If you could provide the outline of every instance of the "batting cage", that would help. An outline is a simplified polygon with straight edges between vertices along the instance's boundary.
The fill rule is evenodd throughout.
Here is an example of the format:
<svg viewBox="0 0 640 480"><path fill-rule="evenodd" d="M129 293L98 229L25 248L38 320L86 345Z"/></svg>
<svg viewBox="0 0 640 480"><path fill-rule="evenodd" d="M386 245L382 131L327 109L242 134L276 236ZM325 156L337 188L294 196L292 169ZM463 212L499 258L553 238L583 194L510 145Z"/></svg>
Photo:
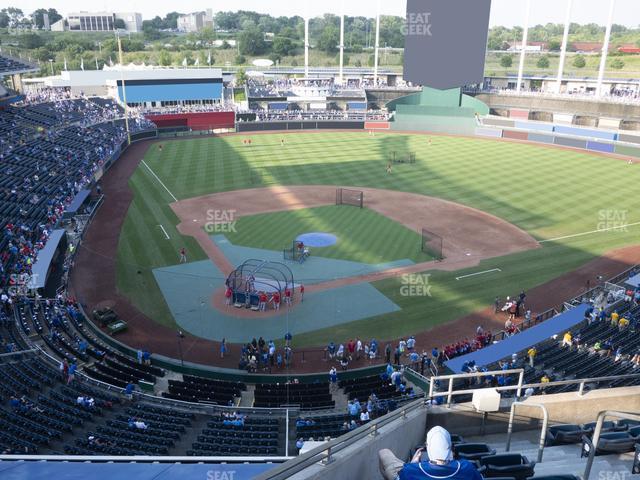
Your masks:
<svg viewBox="0 0 640 480"><path fill-rule="evenodd" d="M416 152L404 152L392 151L389 155L389 163L394 164L416 164Z"/></svg>
<svg viewBox="0 0 640 480"><path fill-rule="evenodd" d="M363 209L364 192L362 191L341 188L336 189L336 205L349 205L356 206Z"/></svg>
<svg viewBox="0 0 640 480"><path fill-rule="evenodd" d="M233 296L233 303L238 306L243 306L252 307L257 306L259 293L263 292L268 294L279 293L283 299L284 294L287 289L291 292L291 296L293 296L295 284L292 271L285 265L281 263L254 259L248 259L239 266L227 277L226 286L232 290Z"/></svg>
<svg viewBox="0 0 640 480"><path fill-rule="evenodd" d="M422 252L426 253L432 256L439 261L444 259L443 252L443 238L440 236L428 230L423 228L422 231L422 237L421 248Z"/></svg>

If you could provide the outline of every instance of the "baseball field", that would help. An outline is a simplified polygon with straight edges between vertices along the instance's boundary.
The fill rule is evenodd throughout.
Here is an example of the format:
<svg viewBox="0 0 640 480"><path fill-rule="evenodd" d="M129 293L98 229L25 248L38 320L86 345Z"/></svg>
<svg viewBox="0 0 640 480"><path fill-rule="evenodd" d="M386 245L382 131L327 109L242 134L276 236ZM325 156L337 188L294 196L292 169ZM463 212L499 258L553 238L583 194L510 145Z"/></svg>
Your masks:
<svg viewBox="0 0 640 480"><path fill-rule="evenodd" d="M383 194L377 198L378 207L368 208L366 195L364 208L330 205L306 205L303 197L296 208L233 217L233 228L224 233L226 242L258 251L280 251L298 235L309 232L328 232L340 239L334 246L312 251L314 256L368 264L402 261L424 266L429 285L428 294L406 294L407 275L388 276L369 282L378 292L399 307L393 311L297 334L296 346L322 345L330 340L341 341L357 335L391 339L424 331L487 307L497 295L503 297L543 284L610 251L637 243L640 224L640 198L632 193L640 175L639 167L620 159L522 143L441 136L405 134L327 133L240 135L162 141L151 145L128 183L134 195L120 233L117 255L117 287L141 312L159 324L173 328L178 324L153 271L178 265L180 248L186 248L189 265L211 257L195 237L181 234L177 225L186 221L174 212L175 204L195 198L215 194L256 189L256 195L242 195L238 211L269 201L269 187L345 186L422 195L452 202L494 216L540 242L538 247L477 260L476 264L441 268L420 250L420 234L407 223L380 213L389 207L402 212L402 200L391 196L386 206ZM445 246L474 242L461 219L458 225L454 217L443 240ZM391 157L402 158L415 153L416 163L393 164L391 173L385 171ZM225 277L206 279L222 286ZM433 220L427 215L422 222L426 229ZM500 242L500 230L491 234ZM242 141L251 138L250 147Z"/></svg>

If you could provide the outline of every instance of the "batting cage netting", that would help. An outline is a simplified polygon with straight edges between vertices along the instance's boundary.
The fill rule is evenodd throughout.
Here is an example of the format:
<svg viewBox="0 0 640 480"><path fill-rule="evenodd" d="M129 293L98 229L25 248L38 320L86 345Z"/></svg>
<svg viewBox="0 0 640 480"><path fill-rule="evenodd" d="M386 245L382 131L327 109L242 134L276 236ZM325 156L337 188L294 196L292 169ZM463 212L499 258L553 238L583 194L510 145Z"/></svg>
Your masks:
<svg viewBox="0 0 640 480"><path fill-rule="evenodd" d="M443 260L443 238L440 236L428 230L423 228L422 231L422 241L421 248L422 252L426 253L434 257L437 261Z"/></svg>
<svg viewBox="0 0 640 480"><path fill-rule="evenodd" d="M336 189L336 205L349 205L356 206L363 209L364 192L362 191L353 190L341 188Z"/></svg>

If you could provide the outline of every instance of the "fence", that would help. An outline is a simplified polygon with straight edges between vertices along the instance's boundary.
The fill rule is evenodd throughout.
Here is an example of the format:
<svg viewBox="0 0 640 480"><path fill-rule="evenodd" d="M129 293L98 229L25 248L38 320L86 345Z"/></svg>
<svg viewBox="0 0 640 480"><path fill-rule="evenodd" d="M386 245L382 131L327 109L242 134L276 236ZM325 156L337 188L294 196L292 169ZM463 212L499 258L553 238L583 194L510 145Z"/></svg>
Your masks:
<svg viewBox="0 0 640 480"><path fill-rule="evenodd" d="M424 228L422 230L421 247L421 251L428 254L433 257L438 261L443 260L443 238L440 236Z"/></svg>

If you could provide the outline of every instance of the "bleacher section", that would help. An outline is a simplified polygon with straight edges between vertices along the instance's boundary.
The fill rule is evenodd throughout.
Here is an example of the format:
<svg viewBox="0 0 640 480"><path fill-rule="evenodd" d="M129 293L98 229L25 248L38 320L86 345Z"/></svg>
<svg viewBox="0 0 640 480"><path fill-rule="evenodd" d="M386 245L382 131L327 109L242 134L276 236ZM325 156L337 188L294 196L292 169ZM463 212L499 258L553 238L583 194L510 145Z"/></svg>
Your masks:
<svg viewBox="0 0 640 480"><path fill-rule="evenodd" d="M335 403L329 390L329 382L321 382L312 384L296 383L274 384L256 384L254 407L271 408L286 405L299 405L301 409L333 408Z"/></svg>
<svg viewBox="0 0 640 480"><path fill-rule="evenodd" d="M36 72L40 69L38 67L30 62L25 61L18 59L2 54L0 57L0 76L4 76L23 73Z"/></svg>

